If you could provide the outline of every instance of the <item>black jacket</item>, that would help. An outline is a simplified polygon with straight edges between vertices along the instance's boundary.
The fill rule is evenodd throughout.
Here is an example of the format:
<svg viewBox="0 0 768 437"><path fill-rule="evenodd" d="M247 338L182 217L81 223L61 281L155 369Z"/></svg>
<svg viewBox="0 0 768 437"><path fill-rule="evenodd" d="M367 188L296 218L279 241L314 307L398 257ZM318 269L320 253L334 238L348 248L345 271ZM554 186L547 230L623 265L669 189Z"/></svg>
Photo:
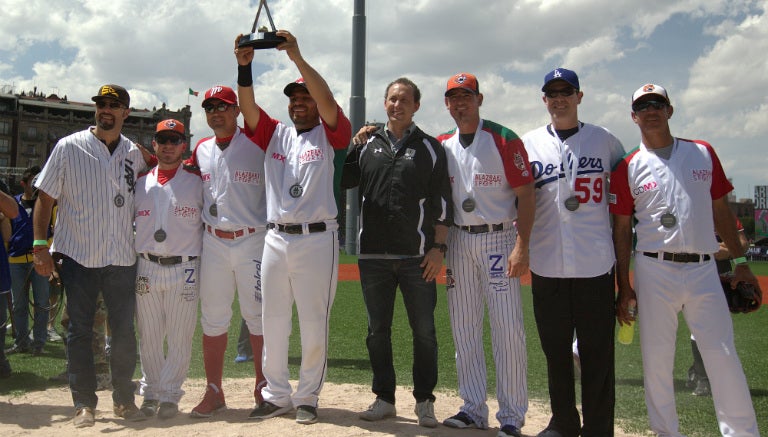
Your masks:
<svg viewBox="0 0 768 437"><path fill-rule="evenodd" d="M348 154L343 170L341 184L342 190L358 186L361 211L360 254L385 254L411 256L422 256L431 248L434 241L434 227L437 222L449 225L452 221L451 195L447 169L446 153L439 142L416 127L395 155L383 127L374 133L366 144L357 146Z"/></svg>

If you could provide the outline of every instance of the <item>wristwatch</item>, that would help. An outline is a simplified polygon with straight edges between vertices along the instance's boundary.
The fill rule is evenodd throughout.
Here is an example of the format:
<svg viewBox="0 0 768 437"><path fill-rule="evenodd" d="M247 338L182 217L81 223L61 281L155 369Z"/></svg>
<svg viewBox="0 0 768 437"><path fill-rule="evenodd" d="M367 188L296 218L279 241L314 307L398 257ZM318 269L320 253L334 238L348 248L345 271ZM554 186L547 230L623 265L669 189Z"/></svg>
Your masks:
<svg viewBox="0 0 768 437"><path fill-rule="evenodd" d="M433 243L432 248L436 248L437 249L443 254L445 254L447 251L447 245L443 243Z"/></svg>

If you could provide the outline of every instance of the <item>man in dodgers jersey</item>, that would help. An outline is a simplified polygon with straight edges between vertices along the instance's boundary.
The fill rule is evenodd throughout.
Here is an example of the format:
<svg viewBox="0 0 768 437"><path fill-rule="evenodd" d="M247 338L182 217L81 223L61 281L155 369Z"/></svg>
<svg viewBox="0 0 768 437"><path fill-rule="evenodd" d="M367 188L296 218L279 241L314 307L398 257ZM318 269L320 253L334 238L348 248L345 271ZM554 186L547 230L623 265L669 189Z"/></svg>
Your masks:
<svg viewBox="0 0 768 437"><path fill-rule="evenodd" d="M66 290L69 318L67 348L69 383L76 412L73 422L76 427L93 426L95 409L98 401L92 344L94 319L97 296L101 292L109 315L108 321L112 336L110 361L115 415L133 421L147 418L134 404L135 385L132 380L136 362L136 342L134 329L136 261L133 230L135 182L139 172L145 169L150 159L146 151L121 134L122 125L130 112L130 96L121 85L103 85L92 99L96 103L95 126L63 138L56 145L34 185L40 190L33 217L34 237L33 246L35 269L46 278L54 271L53 251L62 257L60 276ZM47 241L52 210L55 200L58 205L56 232L49 253Z"/></svg>
<svg viewBox="0 0 768 437"><path fill-rule="evenodd" d="M527 133L522 138L528 154L536 190L536 214L531 236L530 255L534 312L542 348L547 360L549 391L552 416L546 429L539 433L540 437L612 435L614 419L614 376L615 286L613 270L614 257L608 208L608 176L613 165L623 157L624 151L620 141L604 128L578 121L578 107L583 96L577 74L571 70L558 68L545 75L542 99L550 115L551 123ZM581 367L583 427L576 404L571 341L575 330L577 334Z"/></svg>
<svg viewBox="0 0 768 437"><path fill-rule="evenodd" d="M266 204L264 184L264 152L246 136L237 125L239 110L236 93L230 87L214 86L206 92L202 103L209 127L214 131L214 136L199 141L190 159L200 170L203 183L203 214L204 230L200 277L201 324L203 331L203 358L208 386L202 400L191 412L192 417L200 418L209 417L226 406L222 382L228 328L232 314L232 302L237 289L241 315L248 325L254 357L255 383L254 392L255 406L262 402L260 391L265 380L262 371L262 296L261 261L266 224Z"/></svg>
<svg viewBox="0 0 768 437"><path fill-rule="evenodd" d="M159 165L137 179L135 208L136 250L139 256L136 281L137 321L140 340L141 373L140 392L145 398L140 409L148 416L157 415L164 420L173 417L178 413L178 404L184 392L181 387L186 378L191 356L191 345L196 325L199 285L199 259L202 243L202 183L198 169L182 164L182 156L187 144L184 124L176 120L170 119L157 123L153 144Z"/></svg>
<svg viewBox="0 0 768 437"><path fill-rule="evenodd" d="M713 228L736 258L732 285L745 280L761 290L742 253L733 214L728 206L727 195L734 188L726 178L716 153L708 143L672 137L668 122L673 113L666 89L658 85L646 84L632 95L632 119L640 127L642 142L617 165L611 176L611 210L614 220L614 238L618 287L617 318L621 324L633 320L626 308L637 299L647 409L651 429L660 436L681 436L674 398L673 369L678 316L681 311L698 344L710 381L720 432L725 436L758 436L759 432L745 376L734 346L732 321L718 276L713 253L719 251ZM633 290L629 277L633 217L637 236Z"/></svg>
<svg viewBox="0 0 768 437"><path fill-rule="evenodd" d="M519 277L528 271L528 247L535 206L531 169L523 143L512 130L491 121L480 118L479 109L483 101L476 76L466 73L459 73L448 79L444 102L458 127L437 137L446 149L454 210L454 227L449 230L447 264L447 296L456 353L459 393L464 401L459 413L443 422L447 427L487 429L488 420L486 367L483 348L484 300L487 304L490 321L493 353L497 375L496 381L499 410L496 416L501 425L498 437L520 436L528 406L526 379L526 351Z"/></svg>
<svg viewBox="0 0 768 437"><path fill-rule="evenodd" d="M246 127L252 139L266 151L265 172L266 176L268 231L264 248L263 265L265 294L263 303L265 344L264 372L268 383L262 391L264 402L251 414L252 418L264 419L283 414L297 407L296 421L304 425L317 422L317 403L326 372L329 316L336 290L338 271L337 205L333 194L334 150L346 149L351 137L351 124L336 102L328 85L319 73L304 60L295 37L283 29L276 34L287 39L276 48L285 52L303 77L283 88L289 99L288 112L294 124L292 128L270 117L254 100L251 65L254 55L253 48L234 49L238 64L238 91ZM294 394L289 382L288 351L293 305L295 301L297 309L301 336L302 357L298 387Z"/></svg>

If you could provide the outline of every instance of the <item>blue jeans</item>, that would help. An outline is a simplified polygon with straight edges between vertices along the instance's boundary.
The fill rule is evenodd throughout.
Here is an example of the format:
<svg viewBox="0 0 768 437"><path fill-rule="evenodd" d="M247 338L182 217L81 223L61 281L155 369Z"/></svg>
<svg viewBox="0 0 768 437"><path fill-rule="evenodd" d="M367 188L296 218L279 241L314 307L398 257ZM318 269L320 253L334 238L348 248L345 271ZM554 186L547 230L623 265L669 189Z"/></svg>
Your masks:
<svg viewBox="0 0 768 437"><path fill-rule="evenodd" d="M86 268L69 257L65 257L61 268L61 279L66 291L69 322L67 344L69 382L75 408L86 407L96 408L97 401L94 356L92 347L94 315L96 308L97 295L101 290L108 313L108 323L111 330L111 348L110 365L113 389L113 402L120 404L133 404L135 385L132 380L136 365L137 347L134 326L136 299L135 295L136 265L128 266L115 266L111 265L99 268Z"/></svg>
<svg viewBox="0 0 768 437"><path fill-rule="evenodd" d="M422 278L423 270L419 265L422 261L422 257L402 259L358 259L363 295L368 315L368 335L366 341L373 373L372 391L381 399L393 404L395 403L396 377L393 362L391 331L396 293L399 284L413 336L413 364L412 368L414 388L413 395L418 402L435 399L433 392L438 377L437 354L437 343L434 320L434 312L436 304L436 281L427 282Z"/></svg>
<svg viewBox="0 0 768 437"><path fill-rule="evenodd" d="M13 299L13 315L16 332L15 344L22 347L29 347L29 290L24 287L28 275L30 275L33 294L33 301L35 305L34 314L32 348L42 348L45 344L47 337L47 328L49 312L47 309L49 305L49 286L48 279L38 274L34 269L33 262L27 263L10 263Z"/></svg>

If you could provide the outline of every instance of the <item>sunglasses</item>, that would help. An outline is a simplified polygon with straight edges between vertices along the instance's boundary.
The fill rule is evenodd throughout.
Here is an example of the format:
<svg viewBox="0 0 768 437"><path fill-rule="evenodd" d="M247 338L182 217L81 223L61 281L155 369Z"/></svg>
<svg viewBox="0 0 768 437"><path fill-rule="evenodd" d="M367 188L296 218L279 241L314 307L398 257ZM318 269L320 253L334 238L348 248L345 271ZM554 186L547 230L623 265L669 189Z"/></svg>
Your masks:
<svg viewBox="0 0 768 437"><path fill-rule="evenodd" d="M651 100L642 102L637 103L632 106L633 112L645 112L651 107L656 110L660 110L666 108L669 104L666 102Z"/></svg>
<svg viewBox="0 0 768 437"><path fill-rule="evenodd" d="M159 145L170 144L175 146L184 143L184 138L180 136L176 135L157 135L155 138L155 142Z"/></svg>
<svg viewBox="0 0 768 437"><path fill-rule="evenodd" d="M206 113L222 112L226 111L231 105L224 103L220 103L216 105L207 105L203 106L203 110L204 109Z"/></svg>
<svg viewBox="0 0 768 437"><path fill-rule="evenodd" d="M555 90L551 90L545 91L545 95L547 98L568 97L572 96L575 92L576 94L576 89L572 88L567 88L569 89Z"/></svg>
<svg viewBox="0 0 768 437"><path fill-rule="evenodd" d="M96 102L96 106L100 109L105 109L103 108L108 107L111 109L119 109L123 107L124 106L120 103L115 101L110 101L108 102L104 100L101 100Z"/></svg>

